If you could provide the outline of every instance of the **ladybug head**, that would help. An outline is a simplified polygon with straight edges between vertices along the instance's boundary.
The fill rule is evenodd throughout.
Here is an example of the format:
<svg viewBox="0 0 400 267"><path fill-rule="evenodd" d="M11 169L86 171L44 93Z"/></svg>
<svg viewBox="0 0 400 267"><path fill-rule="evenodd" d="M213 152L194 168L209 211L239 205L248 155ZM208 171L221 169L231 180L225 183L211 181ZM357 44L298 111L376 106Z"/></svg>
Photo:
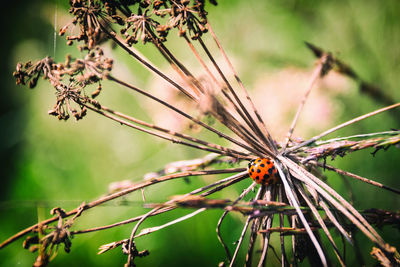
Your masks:
<svg viewBox="0 0 400 267"><path fill-rule="evenodd" d="M254 164L252 163L257 159L253 159L249 161L251 162L248 163L248 168L252 167L250 166Z"/></svg>

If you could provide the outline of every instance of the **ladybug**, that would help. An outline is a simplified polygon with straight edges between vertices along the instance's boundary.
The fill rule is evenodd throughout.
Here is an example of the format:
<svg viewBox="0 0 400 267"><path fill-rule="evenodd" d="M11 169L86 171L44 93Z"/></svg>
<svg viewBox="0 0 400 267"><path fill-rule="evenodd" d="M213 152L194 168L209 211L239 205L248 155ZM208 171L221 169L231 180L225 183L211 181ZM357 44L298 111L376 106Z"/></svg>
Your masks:
<svg viewBox="0 0 400 267"><path fill-rule="evenodd" d="M258 158L250 161L248 165L248 171L250 178L254 181L259 184L268 185L272 183L276 183L278 180L277 170L272 159L266 158Z"/></svg>

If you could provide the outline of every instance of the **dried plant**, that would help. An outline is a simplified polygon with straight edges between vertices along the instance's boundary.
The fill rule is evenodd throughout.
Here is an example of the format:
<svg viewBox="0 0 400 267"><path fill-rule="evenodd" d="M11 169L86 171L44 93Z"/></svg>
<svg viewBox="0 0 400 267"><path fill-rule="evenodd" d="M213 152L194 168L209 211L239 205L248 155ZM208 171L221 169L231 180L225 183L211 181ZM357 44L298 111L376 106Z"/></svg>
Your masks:
<svg viewBox="0 0 400 267"><path fill-rule="evenodd" d="M280 234L281 255L278 256L283 265L296 265L307 257L311 265L325 266L338 264L346 266L344 252L339 250L332 233L335 228L346 241L352 244L354 231L361 231L375 246L371 254L386 266L400 264L400 259L396 248L386 243L372 225L400 225L398 213L372 209L360 212L323 180L320 169L328 169L351 178L355 178L398 194L399 190L326 164L324 160L328 157L345 156L352 152L372 147L376 151L397 145L400 141L400 133L397 129L389 132L372 133L321 141L322 138L342 128L400 106L375 88L362 81L349 66L316 46L307 44L318 58L314 71L285 139L281 143L272 137L207 19L204 0L137 0L129 1L107 0L70 0L70 12L74 17L71 23L59 30L63 36L71 26L79 33L66 37L68 45L75 45L87 55L82 59L67 56L65 63L57 63L48 57L35 63L18 64L14 75L18 84L28 84L31 88L35 87L40 77L50 82L56 92L56 103L49 113L61 120L68 120L72 114L76 120L82 119L89 111L132 128L177 144L212 153L202 158L172 163L160 171L149 174L146 179L138 183L124 182L113 184L110 193L67 212L58 207L53 210L56 216L29 227L0 244L2 249L12 242L27 235L23 247L40 252L33 266L45 266L55 254L59 245L63 244L67 253L72 245L69 237L134 223L130 237L100 246L99 255L119 246L127 257L126 266L135 266L134 258L148 256L149 250L139 251L140 244L139 237L150 234L192 217L208 209L218 209L223 213L217 223L217 236L226 252L226 260L222 265L236 266L240 248L244 246L246 232L250 233L247 245L246 265L266 266L267 252L276 253L270 242L272 234ZM380 95L379 100L390 105L343 123L307 140L301 141L292 139L292 135L307 99L316 81L323 78L332 69L356 79L371 96ZM81 230L70 230L78 216L84 216L86 211L107 202L156 184L172 180L214 174L232 174L227 177L162 203L152 203L145 200L145 207L150 208L147 213L113 224ZM225 146L195 137L195 133L189 134L164 128L117 111L94 99L102 92L102 80L107 80L148 98L175 112L193 124L216 135L230 145ZM105 56L100 46L107 42L112 42L154 74L162 78L183 96L193 110L183 110L159 98L156 93L145 90L122 80L112 72L113 60ZM201 79L184 65L167 47L168 35L175 31L190 49L207 75L207 79ZM257 158L265 158L273 162L278 178L275 183L252 177L256 182L250 182L248 169L243 167L220 169L217 164L222 162L246 164ZM222 224L229 212L239 212L246 217L241 234L233 249L221 238ZM137 51L134 45L139 42L151 46L169 63L180 79L171 78ZM190 208L194 211L162 225L138 230L147 218L160 215L179 208ZM236 199L220 199L208 197L244 179L248 179L250 184ZM229 74L235 78L236 87L230 80L203 39L205 35L210 35L215 42L229 70ZM259 183L255 198L246 202L245 199ZM329 259L327 255L332 249L337 259ZM285 236L290 236L290 246L286 246ZM328 239L328 246L322 242L322 235ZM208 121L213 117L216 125ZM56 221L57 226L49 226ZM259 245L260 253L255 253ZM98 85L94 91L92 85Z"/></svg>

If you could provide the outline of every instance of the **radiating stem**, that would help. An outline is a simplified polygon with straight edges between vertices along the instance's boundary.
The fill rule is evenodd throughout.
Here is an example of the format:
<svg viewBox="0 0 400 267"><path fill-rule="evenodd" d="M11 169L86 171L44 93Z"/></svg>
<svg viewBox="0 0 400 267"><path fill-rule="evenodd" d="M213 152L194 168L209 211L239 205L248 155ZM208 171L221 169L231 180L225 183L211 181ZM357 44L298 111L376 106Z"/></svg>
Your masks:
<svg viewBox="0 0 400 267"><path fill-rule="evenodd" d="M237 74L231 62L225 52L221 44L209 22L207 22L207 26L216 43L229 67L234 75L234 76L246 98L250 104L253 112L255 114L258 121L259 128L263 131L263 135L264 135L268 138L268 142L271 147L274 148L275 153L277 150L275 143L266 127L264 122L262 118L258 112L245 87L239 76Z"/></svg>
<svg viewBox="0 0 400 267"><path fill-rule="evenodd" d="M307 88L306 92L301 101L298 108L294 118L293 119L284 144L281 153L284 153L290 140L294 130L297 122L306 102L311 91L319 76L320 77L321 76L321 72L325 63L326 63L327 59L327 55L326 55L321 58L312 75Z"/></svg>
<svg viewBox="0 0 400 267"><path fill-rule="evenodd" d="M312 138L286 150L287 151L283 154L287 154L296 150L300 148L308 145L327 135L347 126L365 119L383 112L400 106L400 103L396 103L396 104L382 108L366 114L353 119L341 124L326 131Z"/></svg>

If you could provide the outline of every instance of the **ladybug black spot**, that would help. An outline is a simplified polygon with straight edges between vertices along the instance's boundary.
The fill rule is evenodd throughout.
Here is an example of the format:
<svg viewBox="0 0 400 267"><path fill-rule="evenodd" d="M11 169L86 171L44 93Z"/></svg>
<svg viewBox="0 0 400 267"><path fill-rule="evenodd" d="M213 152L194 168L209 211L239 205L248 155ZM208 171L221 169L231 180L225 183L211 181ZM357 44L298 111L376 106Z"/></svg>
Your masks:
<svg viewBox="0 0 400 267"><path fill-rule="evenodd" d="M268 171L268 172L270 176L273 172L273 168L269 168Z"/></svg>
<svg viewBox="0 0 400 267"><path fill-rule="evenodd" d="M272 163L269 161L266 162L268 166L269 165Z"/></svg>
<svg viewBox="0 0 400 267"><path fill-rule="evenodd" d="M261 172L260 169L257 169L257 173L260 173Z"/></svg>
<svg viewBox="0 0 400 267"><path fill-rule="evenodd" d="M264 168L265 166L265 164L260 164L260 167Z"/></svg>

